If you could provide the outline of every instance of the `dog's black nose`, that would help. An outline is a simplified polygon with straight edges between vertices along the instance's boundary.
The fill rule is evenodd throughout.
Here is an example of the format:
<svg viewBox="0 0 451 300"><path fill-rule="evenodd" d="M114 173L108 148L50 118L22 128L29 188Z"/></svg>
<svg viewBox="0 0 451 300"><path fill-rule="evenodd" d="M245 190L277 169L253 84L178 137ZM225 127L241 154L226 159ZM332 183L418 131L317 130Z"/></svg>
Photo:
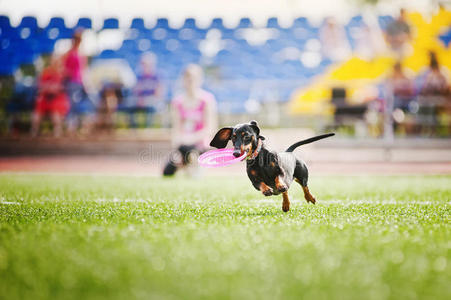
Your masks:
<svg viewBox="0 0 451 300"><path fill-rule="evenodd" d="M236 157L240 157L241 155L241 151L240 150L236 150L233 152L233 156Z"/></svg>

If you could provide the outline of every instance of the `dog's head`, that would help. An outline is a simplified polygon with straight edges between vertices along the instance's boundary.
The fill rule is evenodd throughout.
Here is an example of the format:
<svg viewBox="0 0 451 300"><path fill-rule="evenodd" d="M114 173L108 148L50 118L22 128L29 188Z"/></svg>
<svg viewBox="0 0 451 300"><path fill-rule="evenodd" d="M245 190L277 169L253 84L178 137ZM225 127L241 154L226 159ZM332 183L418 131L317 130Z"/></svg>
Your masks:
<svg viewBox="0 0 451 300"><path fill-rule="evenodd" d="M259 140L264 140L265 138L260 135L260 129L256 121L252 121L244 124L239 124L233 127L225 127L219 130L211 142L210 146L218 148L225 148L229 140L233 140L232 141L234 148L233 156L240 157L243 153L247 153L246 157L250 157L258 147Z"/></svg>

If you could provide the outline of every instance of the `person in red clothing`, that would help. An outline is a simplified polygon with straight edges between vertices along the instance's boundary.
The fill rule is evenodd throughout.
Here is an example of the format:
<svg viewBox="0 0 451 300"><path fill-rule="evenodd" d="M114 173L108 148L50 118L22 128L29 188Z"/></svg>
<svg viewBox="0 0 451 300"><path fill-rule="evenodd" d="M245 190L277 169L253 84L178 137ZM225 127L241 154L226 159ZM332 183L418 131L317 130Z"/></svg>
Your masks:
<svg viewBox="0 0 451 300"><path fill-rule="evenodd" d="M70 108L70 104L63 87L62 65L60 59L53 55L50 59L49 65L43 70L40 76L38 84L38 93L32 118L32 136L37 136L39 131L40 124L44 116L49 115L53 125L53 133L55 137L59 137L62 133L63 121L64 117L68 112Z"/></svg>

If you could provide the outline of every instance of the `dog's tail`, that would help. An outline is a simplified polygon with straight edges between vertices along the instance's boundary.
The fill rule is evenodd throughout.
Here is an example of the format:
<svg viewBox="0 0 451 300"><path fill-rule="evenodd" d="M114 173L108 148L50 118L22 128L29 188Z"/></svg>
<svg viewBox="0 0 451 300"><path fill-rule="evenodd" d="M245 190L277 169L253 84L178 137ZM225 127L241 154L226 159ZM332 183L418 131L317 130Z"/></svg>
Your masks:
<svg viewBox="0 0 451 300"><path fill-rule="evenodd" d="M322 139L333 136L336 134L334 133L329 133L327 134L319 135L311 138L300 141L295 143L289 147L287 149L285 152L292 152L298 147L302 145L308 144L319 140Z"/></svg>

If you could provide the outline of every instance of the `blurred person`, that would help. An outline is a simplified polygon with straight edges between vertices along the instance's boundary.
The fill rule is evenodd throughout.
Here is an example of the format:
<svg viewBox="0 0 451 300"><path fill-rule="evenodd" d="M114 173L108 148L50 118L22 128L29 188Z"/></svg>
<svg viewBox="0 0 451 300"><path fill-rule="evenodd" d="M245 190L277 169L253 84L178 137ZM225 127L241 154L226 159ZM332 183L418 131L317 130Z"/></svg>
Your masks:
<svg viewBox="0 0 451 300"><path fill-rule="evenodd" d="M405 9L400 9L399 17L389 24L386 29L385 34L386 39L391 48L399 59L403 57L407 51L407 45L411 38L411 30L410 26L407 21Z"/></svg>
<svg viewBox="0 0 451 300"><path fill-rule="evenodd" d="M208 148L209 142L213 134L217 127L217 118L216 101L213 95L201 88L203 79L203 72L200 66L196 65L189 65L183 74L184 92L174 98L171 104L172 130L172 144L177 150L175 154L167 164L162 172L164 176L174 175L177 170L181 167L187 166L193 160L193 153L198 154L202 153Z"/></svg>
<svg viewBox="0 0 451 300"><path fill-rule="evenodd" d="M422 127L423 133L431 134L435 132L439 123L446 123L441 125L445 127L451 127L449 123L449 115L451 115L451 91L447 69L440 66L436 53L432 51L429 54L430 61L428 69L425 74L425 79L420 91L421 97L420 113L424 119L424 123Z"/></svg>
<svg viewBox="0 0 451 300"><path fill-rule="evenodd" d="M49 115L53 125L53 133L55 137L59 137L62 135L63 127L63 121L70 108L69 100L64 90L63 81L61 59L53 54L50 58L49 64L42 72L39 78L38 85L38 94L32 118L32 126L31 133L34 137L38 135L40 124L44 116Z"/></svg>
<svg viewBox="0 0 451 300"><path fill-rule="evenodd" d="M344 28L336 22L335 18L328 17L320 30L320 38L323 56L335 62L339 61L343 61L351 55L351 48L348 41Z"/></svg>
<svg viewBox="0 0 451 300"><path fill-rule="evenodd" d="M68 118L68 128L71 133L74 133L81 124L82 133L89 133L93 119L92 115L95 109L94 105L87 96L83 83L83 75L86 65L86 58L82 56L79 52L80 45L82 41L82 30L76 30L72 39L72 45L70 49L63 57L63 67L64 81L66 92L70 100L71 107Z"/></svg>
<svg viewBox="0 0 451 300"><path fill-rule="evenodd" d="M389 87L393 94L394 98L394 107L395 109L399 108L405 111L409 109L409 105L412 100L414 100L415 94L415 88L413 80L408 76L406 74L400 62L397 62L393 67L393 71L388 80Z"/></svg>
<svg viewBox="0 0 451 300"><path fill-rule="evenodd" d="M7 133L14 135L21 132L25 125L21 120L21 116L25 113L28 115L33 112L34 106L36 100L37 90L36 76L32 75L24 75L20 69L14 73L14 77L10 79L10 82L6 81L4 85L0 87L0 91L2 87L4 87L7 95L8 95L6 99L8 99L5 107L7 120ZM10 86L11 90L7 93Z"/></svg>
<svg viewBox="0 0 451 300"><path fill-rule="evenodd" d="M97 129L104 130L108 133L111 133L115 126L116 113L119 105L123 101L123 96L122 85L117 83L106 83L100 92L100 101L98 109L97 118Z"/></svg>
<svg viewBox="0 0 451 300"><path fill-rule="evenodd" d="M431 51L429 54L430 61L428 70L427 70L425 79L423 85L421 89L421 94L431 96L448 96L450 93L450 87L447 74L445 70L441 68L439 63L435 52Z"/></svg>
<svg viewBox="0 0 451 300"><path fill-rule="evenodd" d="M118 58L112 59L96 59L87 70L85 75L86 81L86 88L89 92L91 98L97 100L96 128L111 133L115 127L117 111L123 108L124 104L129 96L130 92L136 84L136 77L128 62L124 59Z"/></svg>
<svg viewBox="0 0 451 300"><path fill-rule="evenodd" d="M416 92L413 80L407 75L400 62L394 64L392 73L387 80L388 89L393 96L393 108L392 115L395 122L394 124L396 129L399 129L406 133L412 133L414 130L414 121L412 116L407 113L415 113L415 106L412 105L415 101Z"/></svg>
<svg viewBox="0 0 451 300"><path fill-rule="evenodd" d="M161 101L161 86L159 78L156 73L156 63L157 63L155 54L148 52L143 54L140 59L140 64L137 76L137 82L133 92L134 93L133 102L129 108L130 123L130 127L134 128L137 127L136 114L142 112L146 115L146 127L151 127L153 119L152 121L153 116L158 109L158 106Z"/></svg>

